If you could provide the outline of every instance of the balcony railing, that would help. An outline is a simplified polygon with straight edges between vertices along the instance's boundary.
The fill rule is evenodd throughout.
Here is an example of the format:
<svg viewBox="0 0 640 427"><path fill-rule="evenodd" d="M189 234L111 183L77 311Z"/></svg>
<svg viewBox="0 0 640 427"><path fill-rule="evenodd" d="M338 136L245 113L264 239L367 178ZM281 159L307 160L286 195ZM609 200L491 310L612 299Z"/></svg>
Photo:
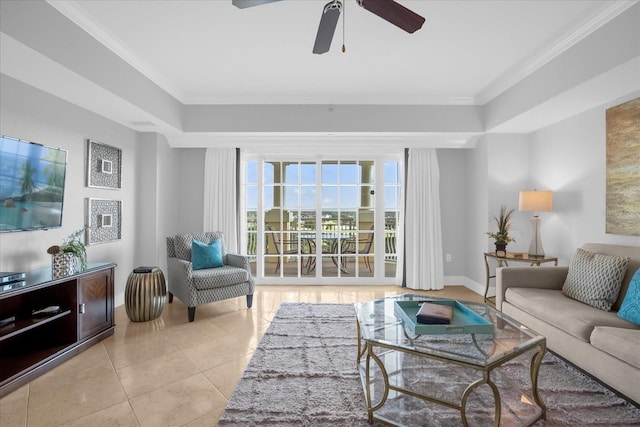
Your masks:
<svg viewBox="0 0 640 427"><path fill-rule="evenodd" d="M396 231L395 225L387 225L385 228L384 248L385 252L384 260L388 262L396 262L397 258L396 241L397 232ZM247 226L247 254L251 261L255 261L257 254L257 241L258 243L257 227L257 223L249 223ZM338 227L332 223L322 228L321 233L326 234L335 233ZM300 228L295 232L302 232L315 233L315 226L312 228ZM344 231L356 231L356 227L352 228L343 228ZM265 253L268 253L267 248L265 248Z"/></svg>

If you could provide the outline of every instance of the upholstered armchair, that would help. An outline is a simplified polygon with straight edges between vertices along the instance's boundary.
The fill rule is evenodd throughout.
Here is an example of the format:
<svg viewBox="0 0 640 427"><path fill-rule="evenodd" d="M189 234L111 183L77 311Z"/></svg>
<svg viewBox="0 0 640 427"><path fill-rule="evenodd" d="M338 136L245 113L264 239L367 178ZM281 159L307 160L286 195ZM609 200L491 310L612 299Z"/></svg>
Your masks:
<svg viewBox="0 0 640 427"><path fill-rule="evenodd" d="M246 295L247 307L251 307L255 285L247 257L241 255L226 253L222 232L203 232L192 234L182 234L166 238L167 248L167 268L168 274L167 283L169 295L168 302L172 303L174 295L188 307L188 319L190 323L195 320L195 306ZM207 244L220 238L222 246L222 266L215 268L193 269L192 260L192 243L194 239Z"/></svg>

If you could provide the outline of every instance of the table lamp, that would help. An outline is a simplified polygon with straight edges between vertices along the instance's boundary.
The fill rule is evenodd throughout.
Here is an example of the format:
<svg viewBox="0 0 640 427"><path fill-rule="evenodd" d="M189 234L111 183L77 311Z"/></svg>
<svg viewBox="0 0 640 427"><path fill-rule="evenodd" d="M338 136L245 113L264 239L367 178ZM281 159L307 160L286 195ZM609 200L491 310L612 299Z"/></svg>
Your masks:
<svg viewBox="0 0 640 427"><path fill-rule="evenodd" d="M553 203L552 191L542 191L534 190L532 191L521 191L519 194L519 211L534 212L534 216L531 218L532 232L533 234L528 254L532 256L544 257L544 252L541 240L540 226L541 220L537 212L547 211L551 211Z"/></svg>

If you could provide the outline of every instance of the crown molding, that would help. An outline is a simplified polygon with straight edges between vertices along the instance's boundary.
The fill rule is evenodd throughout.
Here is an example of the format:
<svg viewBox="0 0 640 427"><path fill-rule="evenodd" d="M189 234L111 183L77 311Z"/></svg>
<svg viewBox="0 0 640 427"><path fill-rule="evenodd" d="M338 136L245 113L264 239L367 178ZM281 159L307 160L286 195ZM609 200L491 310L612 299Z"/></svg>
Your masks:
<svg viewBox="0 0 640 427"><path fill-rule="evenodd" d="M531 58L517 65L504 73L475 97L474 104L479 105L484 105L521 81L554 59L628 9L639 2L636 0L613 0L604 5L563 36Z"/></svg>
<svg viewBox="0 0 640 427"><path fill-rule="evenodd" d="M179 101L183 98L184 94L169 81L163 77L131 51L124 47L124 44L113 35L98 25L75 5L73 1L65 0L46 0L49 5L53 7L78 26L146 77Z"/></svg>
<svg viewBox="0 0 640 427"><path fill-rule="evenodd" d="M165 134L170 146L174 148L182 148L233 147L255 147L263 151L266 147L275 148L283 148L290 153L305 149L319 148L324 153L331 152L335 149L343 149L347 147L356 147L360 150L386 149L390 147L427 148L475 148L478 139L484 132L284 132L215 132L185 133Z"/></svg>
<svg viewBox="0 0 640 427"><path fill-rule="evenodd" d="M470 106L475 105L475 98L471 96L442 96L418 94L404 94L400 96L396 94L380 95L349 95L347 99L339 99L334 95L325 95L321 94L304 96L296 95L239 95L229 94L227 95L217 95L214 101L210 97L194 96L185 98L182 102L186 105L300 105L412 105L420 106L425 105Z"/></svg>

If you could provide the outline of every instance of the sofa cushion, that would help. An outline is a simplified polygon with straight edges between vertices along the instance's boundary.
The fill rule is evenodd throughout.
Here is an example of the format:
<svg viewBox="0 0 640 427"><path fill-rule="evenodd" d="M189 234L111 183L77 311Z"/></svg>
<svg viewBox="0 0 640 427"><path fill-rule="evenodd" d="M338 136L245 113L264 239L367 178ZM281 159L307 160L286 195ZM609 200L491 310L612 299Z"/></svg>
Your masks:
<svg viewBox="0 0 640 427"><path fill-rule="evenodd" d="M224 267L210 269L196 270L192 271L192 282L195 288L199 290L203 290L224 287L237 284L239 283L248 282L250 278L247 270L227 265L222 266Z"/></svg>
<svg viewBox="0 0 640 427"><path fill-rule="evenodd" d="M635 273L630 283L618 313L619 317L640 326L640 268Z"/></svg>
<svg viewBox="0 0 640 427"><path fill-rule="evenodd" d="M202 242L196 239L192 240L192 266L193 270L198 270L212 268L218 268L223 266L223 262L221 244L221 240L217 239L208 244Z"/></svg>
<svg viewBox="0 0 640 427"><path fill-rule="evenodd" d="M640 369L640 341L640 329L633 329L599 326L596 327L591 335L591 344L595 347L639 369Z"/></svg>
<svg viewBox="0 0 640 427"><path fill-rule="evenodd" d="M568 273L562 291L568 297L582 302L603 310L609 311L616 300L629 262L629 257L610 256L591 252L579 248L570 263Z"/></svg>
<svg viewBox="0 0 640 427"><path fill-rule="evenodd" d="M561 290L538 289L532 288L508 288L504 298L511 304L535 317L552 325L583 341L588 342L595 326L603 326L626 327L633 326L628 322L619 318L616 313L603 311L563 295Z"/></svg>

